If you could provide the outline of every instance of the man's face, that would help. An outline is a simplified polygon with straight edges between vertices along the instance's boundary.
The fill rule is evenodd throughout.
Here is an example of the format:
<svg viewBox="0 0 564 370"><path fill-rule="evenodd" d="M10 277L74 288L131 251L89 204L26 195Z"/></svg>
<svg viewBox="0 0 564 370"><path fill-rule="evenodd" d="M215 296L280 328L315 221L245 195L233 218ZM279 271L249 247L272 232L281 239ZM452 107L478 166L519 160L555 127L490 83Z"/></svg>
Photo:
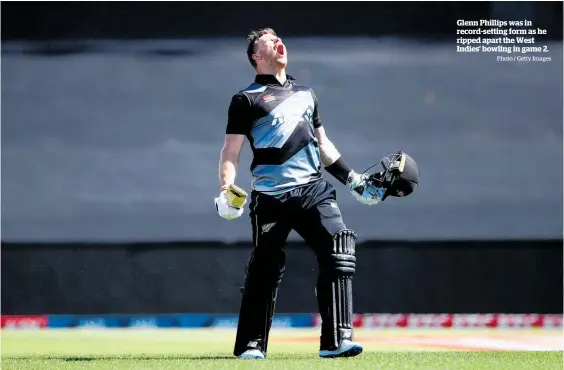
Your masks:
<svg viewBox="0 0 564 370"><path fill-rule="evenodd" d="M255 59L258 65L262 62L272 66L283 67L287 66L287 51L285 46L280 38L271 34L264 34L256 41L255 48Z"/></svg>

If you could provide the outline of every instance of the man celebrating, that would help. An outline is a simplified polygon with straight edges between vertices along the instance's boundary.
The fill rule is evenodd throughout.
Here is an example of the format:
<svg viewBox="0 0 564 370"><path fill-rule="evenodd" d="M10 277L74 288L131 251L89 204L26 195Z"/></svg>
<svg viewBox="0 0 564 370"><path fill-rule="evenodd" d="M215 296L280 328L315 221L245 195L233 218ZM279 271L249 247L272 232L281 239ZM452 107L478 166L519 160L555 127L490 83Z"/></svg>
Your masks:
<svg viewBox="0 0 564 370"><path fill-rule="evenodd" d="M312 89L295 83L293 78L285 73L289 52L274 30L267 28L249 34L247 53L249 61L257 73L253 84L233 96L229 108L225 139L221 154L219 173L221 192L215 202L217 211L222 218L233 219L242 215L244 208L231 205L225 192L235 183L236 170L244 140L248 139L253 153L250 210L254 248L246 269L234 354L240 358L265 359L278 289L285 269L285 243L291 230L295 230L315 252L319 266L316 294L322 323L319 356L324 357L346 357L359 355L364 347L354 342L352 320L353 310L352 280L355 273L355 233L344 225L336 199L335 188L323 178L322 167L350 189L353 196L364 204L373 205L383 201L386 189L366 187L366 178L350 169L326 134L320 118L317 99Z"/></svg>

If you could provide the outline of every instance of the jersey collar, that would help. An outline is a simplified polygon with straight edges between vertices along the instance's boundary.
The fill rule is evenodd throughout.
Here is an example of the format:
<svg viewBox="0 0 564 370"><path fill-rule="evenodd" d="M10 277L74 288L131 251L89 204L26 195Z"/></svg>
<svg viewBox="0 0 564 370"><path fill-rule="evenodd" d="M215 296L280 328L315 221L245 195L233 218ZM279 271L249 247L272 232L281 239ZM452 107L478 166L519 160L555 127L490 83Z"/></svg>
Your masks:
<svg viewBox="0 0 564 370"><path fill-rule="evenodd" d="M291 76L287 74L286 75L286 81L283 86L280 83L274 75L264 74L257 74L255 80L255 82L260 84L263 85L273 85L287 87L290 85L290 81L295 79Z"/></svg>

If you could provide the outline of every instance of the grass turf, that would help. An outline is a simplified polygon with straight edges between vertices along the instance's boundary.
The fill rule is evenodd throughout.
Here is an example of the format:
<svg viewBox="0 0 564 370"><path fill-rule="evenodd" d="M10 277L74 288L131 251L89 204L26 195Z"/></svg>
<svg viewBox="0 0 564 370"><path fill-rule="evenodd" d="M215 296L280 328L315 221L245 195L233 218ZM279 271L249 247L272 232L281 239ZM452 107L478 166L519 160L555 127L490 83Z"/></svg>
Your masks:
<svg viewBox="0 0 564 370"><path fill-rule="evenodd" d="M234 359L231 353L235 330L93 330L2 331L2 369L230 369L266 369L270 370L289 369L447 369L514 370L519 369L563 369L562 352L519 352L483 351L475 352L436 350L438 349L386 343L386 337L394 335L393 331L368 334L357 331L357 337L377 336L380 340L364 342L365 352L355 358L343 359L320 359L317 355L318 345L315 339L316 332L311 330L275 330L272 335L268 359L264 361ZM453 333L424 332L428 335L443 336L458 335Z"/></svg>

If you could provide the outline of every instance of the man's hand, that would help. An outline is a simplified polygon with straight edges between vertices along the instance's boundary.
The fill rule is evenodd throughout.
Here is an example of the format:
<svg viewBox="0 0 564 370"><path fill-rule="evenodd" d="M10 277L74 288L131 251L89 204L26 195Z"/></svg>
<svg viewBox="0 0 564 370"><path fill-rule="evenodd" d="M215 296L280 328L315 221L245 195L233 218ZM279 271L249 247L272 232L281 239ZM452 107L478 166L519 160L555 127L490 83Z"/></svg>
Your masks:
<svg viewBox="0 0 564 370"><path fill-rule="evenodd" d="M386 191L386 189L382 187L377 188L371 185L368 185L366 179L367 181L368 175L366 174L358 174L352 170L348 178L347 185L350 191L355 198L360 202L366 205L375 205L383 201L383 197Z"/></svg>
<svg viewBox="0 0 564 370"><path fill-rule="evenodd" d="M243 214L244 210L244 206L246 203L246 199L241 208L234 207L229 204L226 195L226 191L221 191L220 195L214 199L217 212L222 217L228 220L231 220L239 217Z"/></svg>

